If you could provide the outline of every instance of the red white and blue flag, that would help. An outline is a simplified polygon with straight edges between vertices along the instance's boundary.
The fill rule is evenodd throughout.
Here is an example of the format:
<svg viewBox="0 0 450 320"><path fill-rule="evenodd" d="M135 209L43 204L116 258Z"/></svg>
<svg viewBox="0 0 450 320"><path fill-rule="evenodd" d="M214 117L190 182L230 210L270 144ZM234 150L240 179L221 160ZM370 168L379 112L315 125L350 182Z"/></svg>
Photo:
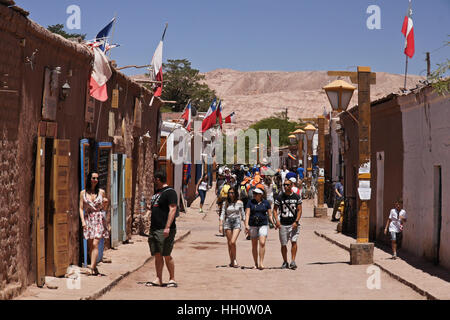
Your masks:
<svg viewBox="0 0 450 320"><path fill-rule="evenodd" d="M184 124L184 128L185 126L186 130L191 131L191 121L192 123L191 116L191 105L192 104L188 103L182 116L182 117L185 121Z"/></svg>
<svg viewBox="0 0 450 320"><path fill-rule="evenodd" d="M225 118L225 123L235 123L236 121L235 116L235 112L232 112L231 114L226 117Z"/></svg>
<svg viewBox="0 0 450 320"><path fill-rule="evenodd" d="M409 6L407 14L404 19L403 25L401 31L405 37L405 46L404 53L410 58L412 58L415 52L414 32L412 16L411 0L409 2Z"/></svg>
<svg viewBox="0 0 450 320"><path fill-rule="evenodd" d="M163 83L163 72L162 68L163 62L163 43L165 35L167 28L167 23L162 36L162 37L155 51L151 62L150 79L158 82L154 86L154 93L151 100L150 105L152 105L154 97L160 97L162 93Z"/></svg>
<svg viewBox="0 0 450 320"><path fill-rule="evenodd" d="M202 133L204 132L215 125L216 123L217 116L216 115L216 99L215 97L209 108L202 122Z"/></svg>

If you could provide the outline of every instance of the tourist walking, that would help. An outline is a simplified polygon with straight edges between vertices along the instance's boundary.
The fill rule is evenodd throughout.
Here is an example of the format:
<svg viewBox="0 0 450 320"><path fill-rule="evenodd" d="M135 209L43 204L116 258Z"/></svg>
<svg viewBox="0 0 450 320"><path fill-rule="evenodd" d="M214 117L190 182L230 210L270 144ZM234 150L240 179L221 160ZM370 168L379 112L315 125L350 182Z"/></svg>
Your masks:
<svg viewBox="0 0 450 320"><path fill-rule="evenodd" d="M340 205L341 201L345 200L344 199L344 194L343 179L341 176L339 180L335 185L334 189L335 201L332 216L331 221L333 221L334 222L339 220L337 219L336 218L336 213ZM342 212L341 215L343 214Z"/></svg>
<svg viewBox="0 0 450 320"><path fill-rule="evenodd" d="M99 188L98 173L94 172L90 172L87 177L86 184L86 188L80 192L79 212L83 231L83 236L88 242L88 247L90 252L91 264L89 268L90 270L90 275L100 275L100 274L97 268L98 248L99 243L102 238L109 238L109 234L106 223L106 213L108 209L108 200L105 195L105 191Z"/></svg>
<svg viewBox="0 0 450 320"><path fill-rule="evenodd" d="M175 279L175 268L174 261L171 255L173 248L176 231L177 200L177 194L175 190L167 185L166 173L163 171L157 171L154 176L155 187L156 191L151 200L151 219L150 232L148 241L150 249L151 255L155 257L156 279L151 282L147 282L145 286L162 286L162 274L165 263L169 273L169 281L166 287L178 287L177 283Z"/></svg>
<svg viewBox="0 0 450 320"><path fill-rule="evenodd" d="M236 242L241 230L241 221L245 221L245 215L243 203L241 200L238 200L237 190L233 188L228 191L227 199L223 205L222 210L220 217L219 228L219 232L221 235L224 231L227 238L228 249L230 260L229 267L239 267L236 260Z"/></svg>
<svg viewBox="0 0 450 320"><path fill-rule="evenodd" d="M401 245L403 226L406 221L406 212L403 208L403 201L400 197L394 204L394 208L391 210L384 232L386 235L389 227L390 234L391 238L391 243L393 254L391 258L395 260L397 257L397 250Z"/></svg>
<svg viewBox="0 0 450 320"><path fill-rule="evenodd" d="M302 214L302 202L301 197L292 190L294 184L293 180L296 178L291 178L291 180L286 179L284 183L284 191L274 200L274 215L276 227L279 231L279 237L281 245L281 250L283 261L281 268L284 269L288 268L296 270L297 266L295 262L297 251L297 243L300 231L300 226L299 222ZM291 240L291 263L288 265L287 252L287 243ZM279 215L277 214L279 209Z"/></svg>
<svg viewBox="0 0 450 320"><path fill-rule="evenodd" d="M197 193L200 197L200 207L199 212L202 213L203 213L203 207L206 196L206 195L208 188L208 175L206 174L201 178L203 179L199 180L196 186L196 189Z"/></svg>
<svg viewBox="0 0 450 320"><path fill-rule="evenodd" d="M268 232L268 226L269 220L273 224L270 205L268 201L263 199L264 191L262 185L257 185L253 192L253 198L248 203L246 208L245 223L245 229L247 234L249 235L252 242L252 253L255 266L253 267L263 270L264 266L265 245ZM259 244L259 255L258 252L258 242Z"/></svg>

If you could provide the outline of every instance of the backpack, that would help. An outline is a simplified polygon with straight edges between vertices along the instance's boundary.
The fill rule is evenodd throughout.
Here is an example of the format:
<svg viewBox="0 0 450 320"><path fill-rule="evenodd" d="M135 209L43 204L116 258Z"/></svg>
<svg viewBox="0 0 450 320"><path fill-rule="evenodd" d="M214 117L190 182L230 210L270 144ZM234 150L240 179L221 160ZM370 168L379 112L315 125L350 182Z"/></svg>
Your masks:
<svg viewBox="0 0 450 320"><path fill-rule="evenodd" d="M220 198L222 199L226 199L228 194L228 190L229 190L231 186L228 184L224 184L222 188L221 189L220 194Z"/></svg>
<svg viewBox="0 0 450 320"><path fill-rule="evenodd" d="M246 185L241 185L240 188L240 197L241 199L246 198L248 198L248 194L247 190Z"/></svg>

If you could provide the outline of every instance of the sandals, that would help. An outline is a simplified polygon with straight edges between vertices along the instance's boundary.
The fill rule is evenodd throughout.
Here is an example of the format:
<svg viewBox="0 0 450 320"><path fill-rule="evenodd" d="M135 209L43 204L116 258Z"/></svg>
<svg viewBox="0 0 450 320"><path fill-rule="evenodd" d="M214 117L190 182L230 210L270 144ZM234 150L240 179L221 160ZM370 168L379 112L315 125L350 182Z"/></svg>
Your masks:
<svg viewBox="0 0 450 320"><path fill-rule="evenodd" d="M101 276L100 272L98 271L97 267L94 268L88 267L88 276Z"/></svg>
<svg viewBox="0 0 450 320"><path fill-rule="evenodd" d="M146 281L145 286L150 287L161 287L161 285L155 282L151 281L152 282L147 282Z"/></svg>
<svg viewBox="0 0 450 320"><path fill-rule="evenodd" d="M177 288L178 286L178 284L174 281L169 281L167 285L167 288L172 288L170 287Z"/></svg>

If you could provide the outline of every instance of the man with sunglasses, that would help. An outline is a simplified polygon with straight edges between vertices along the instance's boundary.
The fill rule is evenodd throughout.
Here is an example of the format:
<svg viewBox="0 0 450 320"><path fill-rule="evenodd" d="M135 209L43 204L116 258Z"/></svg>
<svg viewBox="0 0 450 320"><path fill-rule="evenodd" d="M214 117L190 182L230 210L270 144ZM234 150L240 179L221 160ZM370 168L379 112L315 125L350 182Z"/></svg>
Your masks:
<svg viewBox="0 0 450 320"><path fill-rule="evenodd" d="M297 241L299 236L300 220L302 212L302 201L300 196L293 192L292 188L296 180L295 178L285 179L283 185L284 189L274 201L274 217L276 224L276 229L279 229L279 235L281 246L281 251L283 259L283 263L281 267L283 269L289 268L295 270L297 267L295 261L297 250ZM287 252L287 244L290 239L291 243L291 263L288 265ZM280 213L278 217L278 209L280 209Z"/></svg>

